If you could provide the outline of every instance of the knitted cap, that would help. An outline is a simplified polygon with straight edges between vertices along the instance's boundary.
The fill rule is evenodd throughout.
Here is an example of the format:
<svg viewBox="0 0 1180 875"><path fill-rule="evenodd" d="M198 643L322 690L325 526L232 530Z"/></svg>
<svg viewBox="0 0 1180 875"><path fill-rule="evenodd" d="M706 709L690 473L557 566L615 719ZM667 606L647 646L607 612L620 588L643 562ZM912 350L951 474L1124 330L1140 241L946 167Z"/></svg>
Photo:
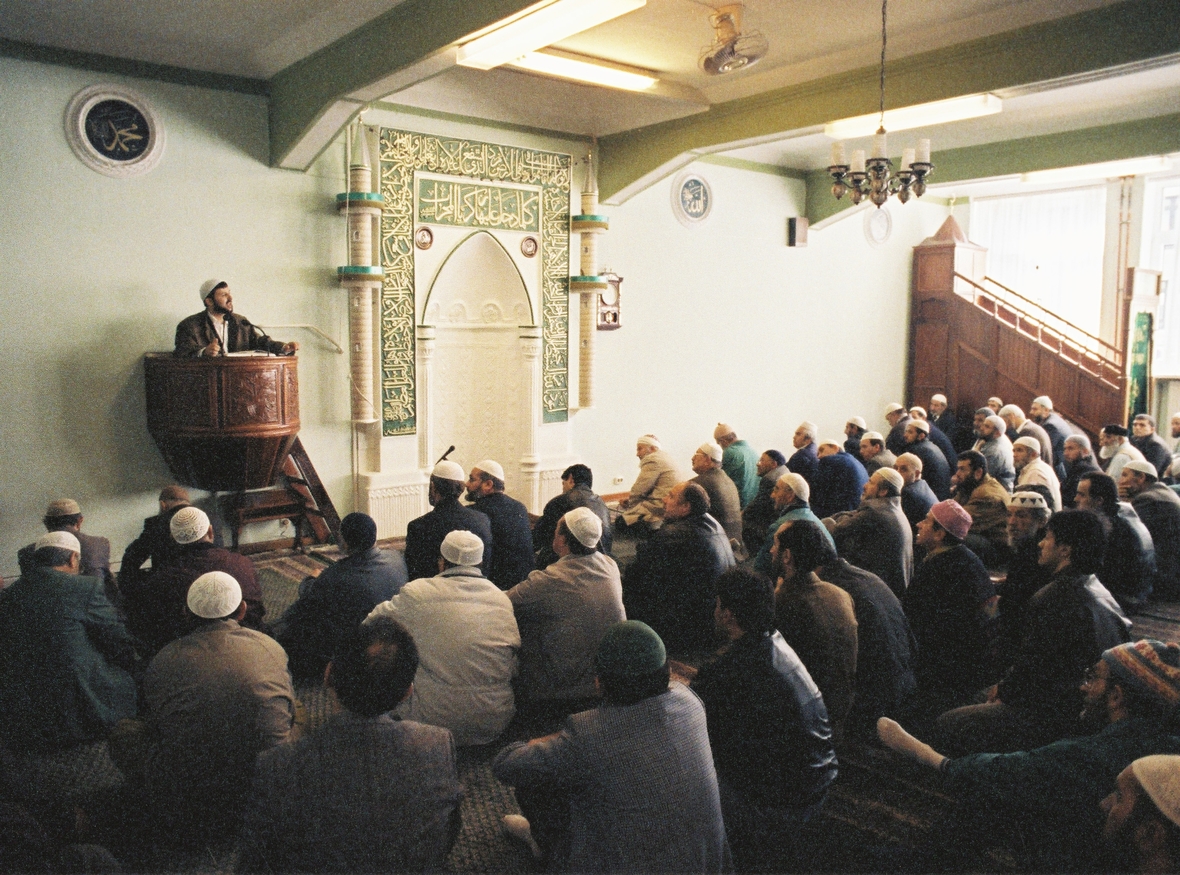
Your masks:
<svg viewBox="0 0 1180 875"><path fill-rule="evenodd" d="M955 501L948 499L934 504L931 508L931 513L942 528L961 542L969 532L973 521L971 517L964 508Z"/></svg>
<svg viewBox="0 0 1180 875"><path fill-rule="evenodd" d="M1033 508L1048 509L1048 505L1043 496L1038 493L1029 491L1021 491L1013 494L1009 502L1009 507L1024 508Z"/></svg>
<svg viewBox="0 0 1180 875"><path fill-rule="evenodd" d="M1132 772L1159 811L1173 823L1180 826L1180 755L1151 755L1134 761L1131 765Z"/></svg>
<svg viewBox="0 0 1180 875"><path fill-rule="evenodd" d="M716 462L721 462L723 457L723 451L719 445L710 442L706 442L699 446L696 452L700 453Z"/></svg>
<svg viewBox="0 0 1180 875"><path fill-rule="evenodd" d="M719 422L714 430L713 435L714 440L716 441L731 434L735 434L733 427L728 424Z"/></svg>
<svg viewBox="0 0 1180 875"><path fill-rule="evenodd" d="M646 434L639 437L636 441L637 445L641 445L650 446L660 450L661 444L658 438L651 434Z"/></svg>
<svg viewBox="0 0 1180 875"><path fill-rule="evenodd" d="M170 532L172 537L178 544L185 545L197 542L203 538L210 528L210 520L204 511L192 506L181 508L170 520Z"/></svg>
<svg viewBox="0 0 1180 875"><path fill-rule="evenodd" d="M1145 474L1149 479L1154 481L1158 479L1158 472L1155 466L1146 460L1134 459L1123 465L1123 470L1129 470Z"/></svg>
<svg viewBox="0 0 1180 875"><path fill-rule="evenodd" d="M1180 703L1180 646L1174 643L1165 643L1152 639L1143 639L1136 642L1124 644L1105 651L1101 658L1109 667L1113 678L1121 684L1154 701L1172 707Z"/></svg>
<svg viewBox="0 0 1180 875"><path fill-rule="evenodd" d="M447 534L441 545L440 552L445 560L455 565L466 566L477 566L482 562L484 549L483 541L472 532L464 530L454 530Z"/></svg>
<svg viewBox="0 0 1180 875"><path fill-rule="evenodd" d="M563 517L564 522L572 535L584 546L590 548L595 547L601 539L603 529L601 520L592 510L586 507L578 507L566 513Z"/></svg>
<svg viewBox="0 0 1180 875"><path fill-rule="evenodd" d="M197 616L206 619L219 619L227 617L234 613L243 600L240 586L234 577L222 571L213 571L200 575L189 587L186 601L189 610Z"/></svg>
<svg viewBox="0 0 1180 875"><path fill-rule="evenodd" d="M431 476L436 477L440 479L461 482L465 482L467 478L463 468L456 462L449 460L444 460L437 463L432 470Z"/></svg>
<svg viewBox="0 0 1180 875"><path fill-rule="evenodd" d="M80 514L81 510L79 504L73 499L65 498L51 501L49 504L45 514L46 517L55 517L70 516Z"/></svg>
<svg viewBox="0 0 1180 875"><path fill-rule="evenodd" d="M644 622L630 620L617 623L609 628L601 640L596 657L596 669L598 673L627 678L649 674L663 667L667 660L665 646L657 633Z"/></svg>
<svg viewBox="0 0 1180 875"><path fill-rule="evenodd" d="M81 549L78 539L71 533L64 531L46 532L34 542L34 552L47 547L67 550L80 554Z"/></svg>
<svg viewBox="0 0 1180 875"><path fill-rule="evenodd" d="M779 451L775 449L768 449L763 453L775 463L776 467L786 464L786 457Z"/></svg>
<svg viewBox="0 0 1180 875"><path fill-rule="evenodd" d="M808 502L810 494L810 487L806 480L800 474L793 472L788 472L780 477L777 482L782 483L792 490L798 500Z"/></svg>
<svg viewBox="0 0 1180 875"><path fill-rule="evenodd" d="M852 424L861 429L867 429L867 423L861 416L851 416L846 422L846 424Z"/></svg>
<svg viewBox="0 0 1180 875"><path fill-rule="evenodd" d="M360 512L354 512L347 515L342 521L340 527L341 535L348 547L354 550L367 550L374 546L376 540L377 528L375 521L367 514Z"/></svg>
<svg viewBox="0 0 1180 875"><path fill-rule="evenodd" d="M1101 431L1108 435L1127 436L1128 432L1127 428L1118 424L1109 424L1102 427Z"/></svg>
<svg viewBox="0 0 1180 875"><path fill-rule="evenodd" d="M475 464L475 468L501 481L505 480L504 470L500 463L490 459L486 459Z"/></svg>

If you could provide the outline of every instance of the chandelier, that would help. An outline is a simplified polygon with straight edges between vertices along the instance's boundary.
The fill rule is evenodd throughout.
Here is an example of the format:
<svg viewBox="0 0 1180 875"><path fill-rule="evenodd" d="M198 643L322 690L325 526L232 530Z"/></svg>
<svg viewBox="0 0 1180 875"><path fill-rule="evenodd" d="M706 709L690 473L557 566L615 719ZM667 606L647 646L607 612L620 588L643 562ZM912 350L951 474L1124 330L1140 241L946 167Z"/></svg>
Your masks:
<svg viewBox="0 0 1180 875"><path fill-rule="evenodd" d="M912 193L920 198L926 191L925 178L933 168L930 159L930 139L919 139L916 148L903 148L902 166L895 176L891 174L893 165L887 156L886 131L884 127L887 0L882 1L881 53L879 82L880 104L880 124L873 138L873 155L866 160L864 150L853 150L851 164L846 162L844 144L841 140L832 145L829 172L833 180L832 193L836 199L841 199L847 191L853 204L859 204L866 196L879 208L894 194L903 204L908 201Z"/></svg>

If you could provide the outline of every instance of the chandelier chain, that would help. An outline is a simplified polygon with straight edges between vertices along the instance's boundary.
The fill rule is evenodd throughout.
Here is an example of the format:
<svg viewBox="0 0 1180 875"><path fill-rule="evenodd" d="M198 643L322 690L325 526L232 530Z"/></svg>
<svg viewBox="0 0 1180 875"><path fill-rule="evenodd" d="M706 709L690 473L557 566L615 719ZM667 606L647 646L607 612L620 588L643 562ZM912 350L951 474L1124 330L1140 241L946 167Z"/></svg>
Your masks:
<svg viewBox="0 0 1180 875"><path fill-rule="evenodd" d="M880 72L879 80L880 88L880 126L884 128L885 85L886 41L886 26L887 0L883 0L882 5L882 30Z"/></svg>

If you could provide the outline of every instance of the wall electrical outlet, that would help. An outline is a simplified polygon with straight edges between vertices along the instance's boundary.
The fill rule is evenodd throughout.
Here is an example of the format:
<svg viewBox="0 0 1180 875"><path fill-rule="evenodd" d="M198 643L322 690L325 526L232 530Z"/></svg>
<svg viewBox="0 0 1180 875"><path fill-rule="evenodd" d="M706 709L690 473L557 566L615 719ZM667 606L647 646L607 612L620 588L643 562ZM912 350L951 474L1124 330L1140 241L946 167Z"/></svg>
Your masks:
<svg viewBox="0 0 1180 875"><path fill-rule="evenodd" d="M616 475L612 480L612 485L618 485L624 483L624 477L621 475Z"/></svg>

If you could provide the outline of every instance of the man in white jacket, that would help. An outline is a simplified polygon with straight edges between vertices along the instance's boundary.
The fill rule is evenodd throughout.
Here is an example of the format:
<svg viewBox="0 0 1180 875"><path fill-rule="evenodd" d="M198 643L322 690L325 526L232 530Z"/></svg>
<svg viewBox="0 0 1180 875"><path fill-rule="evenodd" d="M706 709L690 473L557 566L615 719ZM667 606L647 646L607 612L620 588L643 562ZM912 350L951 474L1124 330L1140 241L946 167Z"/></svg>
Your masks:
<svg viewBox="0 0 1180 875"><path fill-rule="evenodd" d="M517 652L521 642L512 604L507 595L482 575L479 568L483 555L483 542L472 532L458 530L450 532L442 542L438 576L410 581L393 598L376 606L365 622L384 616L399 620L410 630L418 647L420 662L411 696L396 711L400 717L450 729L458 746L491 743L503 732L516 713L512 682L517 669Z"/></svg>

